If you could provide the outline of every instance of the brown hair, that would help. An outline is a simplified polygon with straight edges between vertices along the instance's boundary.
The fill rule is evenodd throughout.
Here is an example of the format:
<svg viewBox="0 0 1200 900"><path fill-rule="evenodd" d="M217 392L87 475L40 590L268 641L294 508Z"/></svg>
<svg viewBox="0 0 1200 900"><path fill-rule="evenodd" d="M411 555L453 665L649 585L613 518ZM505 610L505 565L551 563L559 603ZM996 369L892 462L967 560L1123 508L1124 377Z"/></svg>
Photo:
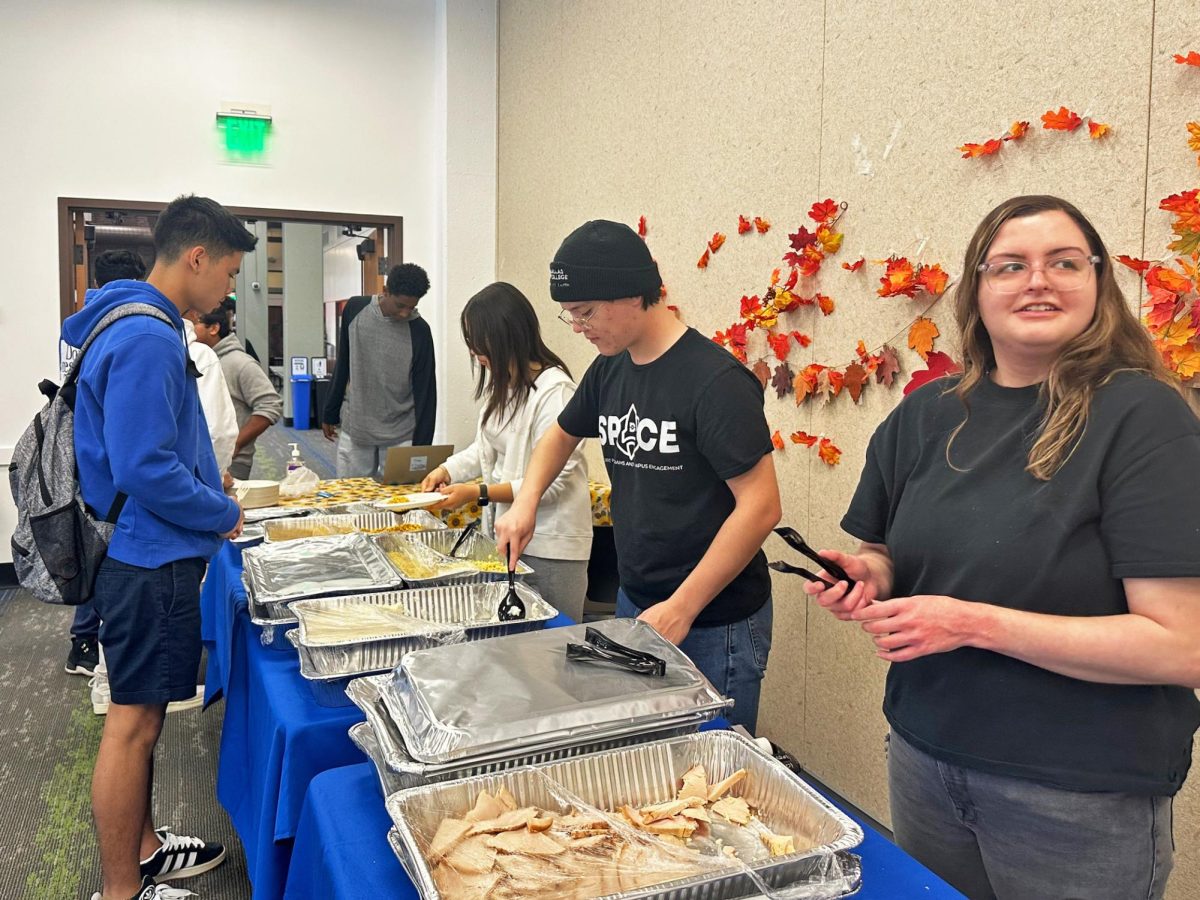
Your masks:
<svg viewBox="0 0 1200 900"><path fill-rule="evenodd" d="M511 417L526 401L541 370L557 367L570 376L569 368L543 341L537 316L530 302L520 290L508 283L498 282L485 287L470 299L462 311L460 324L464 340L471 354L487 357L490 369L486 370L480 365L475 394L477 400L486 397L482 421L486 423L506 412Z"/></svg>
<svg viewBox="0 0 1200 900"><path fill-rule="evenodd" d="M1053 196L1035 195L1011 198L989 212L977 228L967 248L960 281L955 289L953 302L963 353L963 374L954 391L967 407L969 394L996 364L992 342L979 313L978 292L981 276L979 270L1000 228L1009 220L1057 210L1065 213L1081 228L1092 254L1101 257L1096 270L1097 298L1093 319L1086 329L1061 349L1039 391L1044 410L1036 439L1030 451L1026 470L1039 480L1048 480L1065 464L1084 433L1094 391L1122 370L1140 371L1179 390L1177 381L1171 376L1150 337L1131 310L1113 274L1111 258L1096 228L1073 204ZM949 463L951 444L966 423L966 418L951 435L946 452Z"/></svg>

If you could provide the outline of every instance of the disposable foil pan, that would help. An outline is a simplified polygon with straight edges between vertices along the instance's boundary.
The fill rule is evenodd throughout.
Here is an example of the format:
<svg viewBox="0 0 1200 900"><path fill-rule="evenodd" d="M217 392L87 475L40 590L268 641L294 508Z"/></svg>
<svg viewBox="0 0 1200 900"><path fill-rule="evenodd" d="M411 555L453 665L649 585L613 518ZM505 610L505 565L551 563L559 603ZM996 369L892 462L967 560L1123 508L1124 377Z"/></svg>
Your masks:
<svg viewBox="0 0 1200 900"><path fill-rule="evenodd" d="M673 800L683 774L694 765L703 765L712 784L744 768L748 775L732 793L747 800L765 826L776 834L796 836L797 852L785 856L753 858L753 842L739 852L742 862L774 889L823 878L831 858L862 843L862 829L781 763L761 752L752 741L731 731L711 731L592 755L402 791L389 795L385 803L397 834L391 844L425 900L441 900L426 857L428 840L444 817L470 811L480 792L507 788L521 803L563 813L563 792L599 810L614 810L625 804L635 807ZM734 868L610 896L628 900L654 897L666 900L720 900L757 896L761 891L745 870ZM556 797L554 784L563 790Z"/></svg>
<svg viewBox="0 0 1200 900"><path fill-rule="evenodd" d="M477 569L461 559L451 559L429 547L422 539L424 534L387 533L371 535L370 539L389 560L390 564L399 572L405 585L414 588L422 588L474 582L481 583L485 580ZM429 571L437 572L430 576Z"/></svg>
<svg viewBox="0 0 1200 900"><path fill-rule="evenodd" d="M455 557L473 562L503 562L494 540L476 530L459 549ZM436 533L413 534L411 538L423 543L444 556L450 553L464 529L447 529ZM507 571L491 572L474 570L478 581L507 581ZM524 577L534 573L533 569L525 563L519 561L515 573L517 577Z"/></svg>
<svg viewBox="0 0 1200 900"><path fill-rule="evenodd" d="M307 516L312 510L305 507L284 507L275 506L244 510L244 520L247 524L261 522L272 519L298 517Z"/></svg>
<svg viewBox="0 0 1200 900"><path fill-rule="evenodd" d="M399 534L446 530L445 524L423 509L400 514L375 510L369 513L337 515L316 514L297 519L275 519L263 523L262 527L267 543L278 543L293 540L347 533L357 531L366 532L381 531L403 525L414 527L413 532L394 532Z"/></svg>
<svg viewBox="0 0 1200 900"><path fill-rule="evenodd" d="M517 755L501 753L490 756L460 760L440 765L424 763L413 759L405 748L402 735L393 721L381 695L388 676L380 675L353 679L344 691L350 700L362 710L373 729L378 755L371 756L378 769L389 771L392 782L404 788L417 787L440 782L505 771L513 768L550 762L623 747L636 743L696 733L711 717L704 714L693 714L682 718L654 724L650 729L629 729L604 739L544 746Z"/></svg>
<svg viewBox="0 0 1200 900"><path fill-rule="evenodd" d="M679 649L645 623L634 619L617 619L597 622L592 626L619 644L660 657L667 663L664 677L642 675L608 664L567 658L566 644L585 641L585 626L580 625L502 637L469 645L449 645L409 653L394 670L383 692L383 699L400 730L409 753L421 762L440 763L502 752L510 756L558 743L578 743L610 737L613 731L629 728L649 730L657 723L698 713L716 715L730 704Z"/></svg>
<svg viewBox="0 0 1200 900"><path fill-rule="evenodd" d="M347 730L352 741L372 762L377 773L381 794L384 798L404 787L402 780L388 770L378 764L379 750L373 728L369 722L357 722Z"/></svg>
<svg viewBox="0 0 1200 900"><path fill-rule="evenodd" d="M270 605L309 597L356 593L397 588L401 582L399 574L381 550L363 534L357 533L264 545L243 551L244 581L257 604Z"/></svg>

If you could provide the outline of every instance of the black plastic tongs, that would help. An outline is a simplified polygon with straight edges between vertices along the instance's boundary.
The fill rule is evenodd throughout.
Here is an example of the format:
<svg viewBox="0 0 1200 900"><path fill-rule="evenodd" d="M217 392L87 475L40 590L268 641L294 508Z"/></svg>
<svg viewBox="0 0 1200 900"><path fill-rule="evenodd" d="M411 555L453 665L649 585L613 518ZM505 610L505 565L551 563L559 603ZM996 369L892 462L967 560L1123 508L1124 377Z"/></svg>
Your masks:
<svg viewBox="0 0 1200 900"><path fill-rule="evenodd" d="M808 545L796 530L788 526L774 528L775 533L781 537L788 545L804 556L821 566L838 580L847 582L848 586L845 593L849 594L854 588L857 582L848 575L842 567L818 553ZM773 561L768 563L769 568L779 572L799 575L809 580L823 584L828 589L832 589L836 585L805 568L799 567L780 561Z"/></svg>
<svg viewBox="0 0 1200 900"><path fill-rule="evenodd" d="M630 648L609 638L598 630L590 626L585 629L585 643L568 643L566 650L568 659L605 662L614 664L639 674L663 677L666 673L666 661L652 654Z"/></svg>

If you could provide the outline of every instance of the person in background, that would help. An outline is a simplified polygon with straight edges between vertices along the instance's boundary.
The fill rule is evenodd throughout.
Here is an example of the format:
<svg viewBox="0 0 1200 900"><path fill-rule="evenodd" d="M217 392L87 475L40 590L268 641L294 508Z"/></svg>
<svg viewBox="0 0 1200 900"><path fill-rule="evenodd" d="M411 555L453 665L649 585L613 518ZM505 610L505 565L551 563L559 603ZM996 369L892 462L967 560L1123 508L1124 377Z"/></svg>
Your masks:
<svg viewBox="0 0 1200 900"><path fill-rule="evenodd" d="M550 296L562 305L561 319L599 351L567 406L538 443L513 506L496 524L497 541L513 563L535 534L539 502L585 437L599 437L612 485L612 514L621 585L616 615L641 618L687 654L721 693L736 700L729 719L753 731L770 647L772 621L771 582L761 545L782 514L760 384L731 354L679 320L660 300L661 278L646 244L626 225L601 220L585 223L564 240L550 266Z"/></svg>
<svg viewBox="0 0 1200 900"><path fill-rule="evenodd" d="M243 518L238 503L225 495L200 406L195 371L184 345L184 311L210 312L228 291L245 252L257 241L234 216L210 199L186 195L171 202L157 219L154 231L156 262L145 283L119 280L101 288L86 306L63 323L63 339L77 347L107 313L131 302L154 306L169 322L146 315L131 315L114 323L98 337L83 360L78 382L74 435L81 496L94 510L118 510L116 527L94 587L94 606L102 621L99 637L109 668L111 703L102 734L92 782L92 801L104 886L92 900L151 900L179 895L157 879L195 876L222 863L224 847L156 827L152 809L153 753L162 729L167 702L193 697L201 654L199 589L206 562L226 538L240 535Z"/></svg>
<svg viewBox="0 0 1200 900"><path fill-rule="evenodd" d="M342 313L335 370L323 418L323 433L328 440L337 440L337 477L381 476L388 448L405 444L427 445L433 441L436 414L435 348L428 323L420 317L416 307L430 287L426 272L414 263L393 266L386 279L385 291L382 295L354 297L347 301Z"/></svg>
<svg viewBox="0 0 1200 900"><path fill-rule="evenodd" d="M887 756L894 833L898 844L969 897L1026 900L1162 898L1172 866L1172 799L1188 775L1200 707L1193 690L1200 685L1200 424L1118 286L1112 260L1097 230L1076 207L1053 196L1008 199L985 216L968 245L953 303L964 352L964 373L922 387L905 398L876 431L842 529L863 541L857 554L822 551L859 583L804 587L840 619L858 622L889 664L883 709L891 727Z"/></svg>
<svg viewBox="0 0 1200 900"><path fill-rule="evenodd" d="M201 407L219 470L224 474L228 473L232 462L239 433L236 410L219 358L212 348L197 340L195 322L200 314L195 310L191 310L183 318L189 356L199 371L198 387Z"/></svg>
<svg viewBox="0 0 1200 900"><path fill-rule="evenodd" d="M90 600L76 607L71 628L71 646L64 669L66 673L94 677L99 660L99 650L98 637L100 621ZM140 281L145 278L146 268L140 256L130 250L108 250L97 255L93 261L94 276L93 287L85 293L85 305L95 295L97 290L112 282L120 280Z"/></svg>
<svg viewBox="0 0 1200 900"><path fill-rule="evenodd" d="M487 533L494 535L494 516L506 512L520 488L535 444L556 421L576 390L567 366L544 343L535 311L525 295L508 283L494 283L470 298L461 315L462 337L479 368L475 397L484 401L475 442L440 466L424 480L422 491L440 490L447 498L437 509L456 509L477 501L484 507ZM587 570L592 538L590 491L582 449L576 449L542 498L537 527L524 559L535 572L526 579L545 599L578 623L582 621L587 589ZM484 483L467 483L482 477Z"/></svg>
<svg viewBox="0 0 1200 900"><path fill-rule="evenodd" d="M234 405L238 429L233 460L228 472L235 480L247 480L252 469L256 439L282 417L282 400L261 367L243 348L230 326L232 311L228 297L217 310L196 317L195 328L198 341L212 349L218 358Z"/></svg>

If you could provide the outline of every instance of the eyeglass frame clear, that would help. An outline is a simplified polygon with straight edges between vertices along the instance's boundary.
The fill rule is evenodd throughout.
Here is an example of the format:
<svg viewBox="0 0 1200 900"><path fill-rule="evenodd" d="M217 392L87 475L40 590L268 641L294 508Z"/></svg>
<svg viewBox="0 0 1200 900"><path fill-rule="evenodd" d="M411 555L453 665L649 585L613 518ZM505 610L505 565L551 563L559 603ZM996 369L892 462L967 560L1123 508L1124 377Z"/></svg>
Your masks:
<svg viewBox="0 0 1200 900"><path fill-rule="evenodd" d="M993 266L1014 262L1022 262L1018 260L1007 260L1003 263L991 263L987 262L981 263L977 266L977 272L988 281L993 290L997 290L990 280L990 272ZM1091 271L1094 273L1096 269L1102 262L1102 257L1096 254L1086 256L1072 257L1058 257L1054 262L1070 259L1083 259L1092 267ZM1026 288L1030 282L1028 280L1024 285L1012 291L998 291L1002 293L1018 293ZM1030 265L1028 270L1030 281L1035 270L1045 272L1045 267L1035 268ZM1087 283L1085 278L1077 287L1064 289L1070 291L1081 289ZM1065 290L1060 288L1056 289Z"/></svg>
<svg viewBox="0 0 1200 900"><path fill-rule="evenodd" d="M559 321L570 327L578 326L582 329L586 330L591 327L590 322L599 309L599 306L595 306L582 317L576 317L566 310L562 310L557 317Z"/></svg>

